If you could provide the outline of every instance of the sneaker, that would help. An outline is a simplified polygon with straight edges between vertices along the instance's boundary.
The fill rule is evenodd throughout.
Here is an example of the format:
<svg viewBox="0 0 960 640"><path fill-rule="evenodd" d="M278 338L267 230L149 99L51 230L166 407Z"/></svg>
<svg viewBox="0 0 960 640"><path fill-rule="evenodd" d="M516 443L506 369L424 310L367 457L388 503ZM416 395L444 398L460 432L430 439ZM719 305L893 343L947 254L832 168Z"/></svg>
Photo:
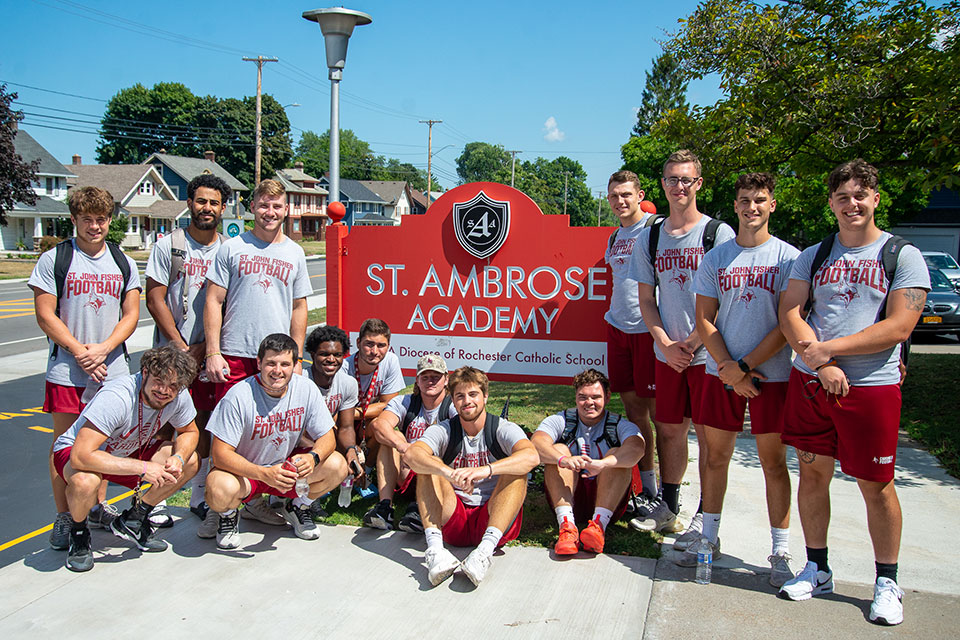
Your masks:
<svg viewBox="0 0 960 640"><path fill-rule="evenodd" d="M579 531L574 523L566 518L560 526L558 539L555 545L554 550L557 555L575 555L579 550L579 540L580 536Z"/></svg>
<svg viewBox="0 0 960 640"><path fill-rule="evenodd" d="M875 585L874 596L869 615L869 620L878 624L887 625L897 625L903 622L903 610L902 599L904 592L895 581L885 577L878 577Z"/></svg>
<svg viewBox="0 0 960 640"><path fill-rule="evenodd" d="M204 519L197 529L196 533L199 538L204 539L211 539L217 537L220 520L220 515L216 512L208 508Z"/></svg>
<svg viewBox="0 0 960 640"><path fill-rule="evenodd" d="M703 518L702 513L697 513L692 519L686 530L674 541L673 548L676 551L684 551L688 549L691 544L698 540L701 536L703 525L702 527Z"/></svg>
<svg viewBox="0 0 960 640"><path fill-rule="evenodd" d="M697 539L690 543L684 551L675 552L673 560L676 565L683 567L696 567L698 563L698 551L702 540L706 540L705 536L699 534ZM716 544L708 542L712 548L712 556L714 561L721 557L720 546L720 539L718 538Z"/></svg>
<svg viewBox="0 0 960 640"><path fill-rule="evenodd" d="M324 521L329 517L329 513L325 511L321 505L322 497L314 500L309 507L309 511L314 521Z"/></svg>
<svg viewBox="0 0 960 640"><path fill-rule="evenodd" d="M425 559L428 570L428 578L432 586L438 585L452 575L461 565L460 561L446 548L440 547L436 549L428 548L425 553Z"/></svg>
<svg viewBox="0 0 960 640"><path fill-rule="evenodd" d="M91 537L89 528L85 527L80 531L71 531L69 537L69 542L68 553L65 564L66 568L72 571L79 572L89 571L93 566L94 560L91 548Z"/></svg>
<svg viewBox="0 0 960 640"><path fill-rule="evenodd" d="M70 534L73 520L69 512L57 513L49 539L49 543L52 549L57 550L68 550Z"/></svg>
<svg viewBox="0 0 960 640"><path fill-rule="evenodd" d="M771 574L768 582L773 586L778 588L782 586L788 581L794 578L794 573L790 566L791 555L788 553L780 553L782 554L771 555L767 558L771 566Z"/></svg>
<svg viewBox="0 0 960 640"><path fill-rule="evenodd" d="M385 499L380 501L364 514L363 519L363 525L372 528L387 530L392 530L394 527L394 520L393 507L390 500Z"/></svg>
<svg viewBox="0 0 960 640"><path fill-rule="evenodd" d="M246 503L240 513L240 517L250 520L255 520L268 525L277 526L284 526L287 522L284 516L271 507L267 501L266 497L262 496Z"/></svg>
<svg viewBox="0 0 960 640"><path fill-rule="evenodd" d="M626 511L630 513L633 517L645 518L649 516L659 500L657 496L651 496L643 492L640 494L632 497L628 502L628 507Z"/></svg>
<svg viewBox="0 0 960 640"><path fill-rule="evenodd" d="M413 502L408 505L404 514L399 521L397 528L402 531L410 533L423 533L424 530L417 502Z"/></svg>
<svg viewBox="0 0 960 640"><path fill-rule="evenodd" d="M461 564L461 570L470 580L475 586L479 586L480 583L484 578L491 564L491 556L484 553L478 549L474 549Z"/></svg>
<svg viewBox="0 0 960 640"><path fill-rule="evenodd" d="M236 548L240 545L239 526L239 514L235 512L230 517L222 514L216 514L218 522L216 533L216 543L218 548L227 550ZM214 513L211 509L211 513Z"/></svg>
<svg viewBox="0 0 960 640"><path fill-rule="evenodd" d="M161 552L168 548L167 542L156 537L148 518L139 521L130 519L134 508L128 508L111 522L110 529L114 534L133 543L140 550L146 552Z"/></svg>
<svg viewBox="0 0 960 640"><path fill-rule="evenodd" d="M159 528L168 528L173 527L174 523L172 516L170 514L165 500L157 504L150 514L149 519L152 526Z"/></svg>
<svg viewBox="0 0 960 640"><path fill-rule="evenodd" d="M660 500L655 506L652 512L645 518L636 517L630 520L629 525L636 530L643 531L653 531L663 533L675 533L682 530L682 526L676 515L670 509L664 501Z"/></svg>
<svg viewBox="0 0 960 640"><path fill-rule="evenodd" d="M604 544L605 540L604 531L597 520L591 520L580 535L580 540L584 550L589 552L598 554L603 552Z"/></svg>
<svg viewBox="0 0 960 640"><path fill-rule="evenodd" d="M192 513L202 521L205 520L209 511L209 508L205 501L195 506L190 506L190 512Z"/></svg>
<svg viewBox="0 0 960 640"><path fill-rule="evenodd" d="M282 512L285 519L293 528L296 536L302 539L309 540L314 540L319 538L320 534L319 530L313 520L308 507L300 507L293 505L292 500L289 500L284 507Z"/></svg>
<svg viewBox="0 0 960 640"><path fill-rule="evenodd" d="M88 514L88 524L89 528L109 529L110 525L114 519L120 515L119 510L114 505L104 501L93 507Z"/></svg>
<svg viewBox="0 0 960 640"><path fill-rule="evenodd" d="M779 595L784 598L796 601L808 600L813 596L833 592L833 573L820 571L815 563L808 561L801 572L792 579L784 583L780 589Z"/></svg>

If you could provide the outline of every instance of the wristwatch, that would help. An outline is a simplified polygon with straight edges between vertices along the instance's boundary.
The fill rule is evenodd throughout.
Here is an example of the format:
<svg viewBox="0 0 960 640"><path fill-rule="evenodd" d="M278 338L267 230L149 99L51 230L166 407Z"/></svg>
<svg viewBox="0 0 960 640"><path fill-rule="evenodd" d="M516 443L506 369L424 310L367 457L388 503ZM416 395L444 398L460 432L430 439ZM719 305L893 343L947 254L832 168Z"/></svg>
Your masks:
<svg viewBox="0 0 960 640"><path fill-rule="evenodd" d="M321 460L319 456L316 452L310 450L309 454L313 457L314 463L315 466L319 466Z"/></svg>
<svg viewBox="0 0 960 640"><path fill-rule="evenodd" d="M737 362L738 365L741 370L745 373L749 373L751 370L750 366L741 358Z"/></svg>

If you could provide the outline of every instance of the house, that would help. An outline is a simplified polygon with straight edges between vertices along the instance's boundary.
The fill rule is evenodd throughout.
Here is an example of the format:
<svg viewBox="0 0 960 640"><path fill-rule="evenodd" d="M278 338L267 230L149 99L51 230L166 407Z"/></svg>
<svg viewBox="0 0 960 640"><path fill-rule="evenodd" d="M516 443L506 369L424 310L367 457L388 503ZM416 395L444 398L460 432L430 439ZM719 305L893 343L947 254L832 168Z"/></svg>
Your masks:
<svg viewBox="0 0 960 640"><path fill-rule="evenodd" d="M0 227L0 249L10 251L19 249L38 250L41 236L65 237L72 234L72 224L69 220L69 210L65 202L67 194L67 180L77 177L55 158L26 131L19 129L14 134L14 150L25 162L40 161L33 189L38 198L34 205L17 202L7 214L8 225Z"/></svg>
<svg viewBox="0 0 960 640"><path fill-rule="evenodd" d="M358 181L369 190L379 196L385 203L383 212L384 216L393 220L393 225L400 225L402 216L412 214L412 205L411 190L407 181Z"/></svg>
<svg viewBox="0 0 960 640"><path fill-rule="evenodd" d="M421 215L425 214L428 207L429 206L425 194L419 191L411 189L410 191L411 203L411 215Z"/></svg>
<svg viewBox="0 0 960 640"><path fill-rule="evenodd" d="M340 178L340 194L339 201L345 206L346 214L343 222L349 225L356 224L395 225L394 219L384 216L384 208L387 203L381 198L363 185L360 181ZM320 181L324 188L329 188L329 178L326 174ZM333 195L328 195L329 200L333 200Z"/></svg>
<svg viewBox="0 0 960 640"><path fill-rule="evenodd" d="M243 195L249 188L216 162L215 152L209 150L204 152L204 158L194 158L167 154L161 150L147 158L143 164L153 165L159 172L178 200L187 201L187 186L192 179L203 174L211 174L224 180L233 192L227 200L223 218L243 219L246 212L242 204ZM189 222L189 218L183 218L180 225L185 227Z"/></svg>
<svg viewBox="0 0 960 640"><path fill-rule="evenodd" d="M910 241L923 251L944 251L960 261L960 191L943 188L931 192L926 208L918 213L903 220L899 226L891 228L890 232L901 236Z"/></svg>
<svg viewBox="0 0 960 640"><path fill-rule="evenodd" d="M303 171L303 162L296 162L293 169L282 169L277 172L275 177L285 188L288 207L288 214L284 222L284 234L298 241L305 237L319 240L323 240L323 231L327 220L326 207L328 190L319 185L319 179L310 176Z"/></svg>

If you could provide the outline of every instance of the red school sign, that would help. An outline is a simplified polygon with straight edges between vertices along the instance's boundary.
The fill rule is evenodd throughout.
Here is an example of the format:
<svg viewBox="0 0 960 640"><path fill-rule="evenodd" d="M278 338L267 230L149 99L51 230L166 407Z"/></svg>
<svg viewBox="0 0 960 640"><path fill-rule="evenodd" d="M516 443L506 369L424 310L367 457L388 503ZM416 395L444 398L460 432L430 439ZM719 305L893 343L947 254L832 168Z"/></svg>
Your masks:
<svg viewBox="0 0 960 640"><path fill-rule="evenodd" d="M562 383L589 366L607 371L604 313L607 309L612 277L602 259L611 228L570 227L567 215L544 215L534 201L516 189L497 183L470 183L448 191L430 207L425 215L403 217L401 226L360 226L330 225L327 230L327 322L346 329L354 342L361 324L368 316L381 318L392 328L391 349L398 355L405 375L414 375L417 359L427 353L440 353L451 370L467 364L487 372L492 380Z"/></svg>

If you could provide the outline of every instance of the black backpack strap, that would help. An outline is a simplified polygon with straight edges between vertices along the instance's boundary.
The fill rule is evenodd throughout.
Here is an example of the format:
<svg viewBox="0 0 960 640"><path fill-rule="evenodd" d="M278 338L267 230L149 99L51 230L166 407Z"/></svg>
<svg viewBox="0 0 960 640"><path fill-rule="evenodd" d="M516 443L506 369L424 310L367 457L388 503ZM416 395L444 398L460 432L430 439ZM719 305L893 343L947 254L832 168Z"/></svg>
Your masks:
<svg viewBox="0 0 960 640"><path fill-rule="evenodd" d="M68 239L57 243L56 248L54 267L54 276L56 288L56 303L55 314L60 318L60 302L63 295L67 273L72 262L74 250L72 239ZM59 345L54 341L51 353L51 360L57 357Z"/></svg>
<svg viewBox="0 0 960 640"><path fill-rule="evenodd" d="M648 251L650 263L655 267L658 247L660 238L660 232L663 226L665 219L665 217L655 221L649 226L650 230L650 234L648 240ZM656 270L654 267L654 273L656 278Z"/></svg>
<svg viewBox="0 0 960 640"><path fill-rule="evenodd" d="M884 243L881 254L881 261L887 282L887 293L881 305L878 315L878 321L886 318L886 306L895 276L900 253L905 246L914 244L898 235L893 235ZM904 366L907 367L912 340L912 334L901 344L900 359Z"/></svg>
<svg viewBox="0 0 960 640"><path fill-rule="evenodd" d="M411 394L411 398L409 406L404 416L400 430L406 438L408 427L419 414L422 407L422 397L417 393Z"/></svg>
<svg viewBox="0 0 960 640"><path fill-rule="evenodd" d="M446 393L441 403L439 409L437 417L437 421L438 423L449 419L450 408L452 405L452 396L448 393Z"/></svg>
<svg viewBox="0 0 960 640"><path fill-rule="evenodd" d="M611 234L608 239L608 252L611 251L615 242L619 232L622 227L618 226L614 230Z"/></svg>
<svg viewBox="0 0 960 640"><path fill-rule="evenodd" d="M114 261L121 272L122 278L122 287L119 300L121 309L118 317L122 317L122 306L128 287L131 275L131 269L128 261L126 255L118 245L107 240L106 245ZM127 349L125 340L121 345L124 358L129 363L130 358Z"/></svg>
<svg viewBox="0 0 960 640"><path fill-rule="evenodd" d="M499 460L507 457L509 454L505 453L502 448L497 437L497 433L500 423L500 416L487 412L484 428L484 439L487 450L494 460Z"/></svg>
<svg viewBox="0 0 960 640"><path fill-rule="evenodd" d="M621 420L620 414L615 413L608 411L606 415L604 426L604 431L601 437L606 440L609 448L618 448L621 444L618 431L618 426Z"/></svg>
<svg viewBox="0 0 960 640"><path fill-rule="evenodd" d="M449 419L450 429L450 434L449 441L442 457L442 462L449 467L461 452L463 447L463 431L459 416Z"/></svg>
<svg viewBox="0 0 960 640"><path fill-rule="evenodd" d="M709 252L715 245L717 232L723 222L717 219L711 218L707 223L702 236L702 245L705 252Z"/></svg>
<svg viewBox="0 0 960 640"><path fill-rule="evenodd" d="M817 249L812 262L809 275L810 279L810 284L808 297L803 310L805 315L809 312L813 304L814 278L817 273L825 262L832 250L835 239L837 234L834 232L824 237Z"/></svg>
<svg viewBox="0 0 960 640"><path fill-rule="evenodd" d="M644 223L643 227L649 227L657 223L662 220L664 220L667 216L664 214L653 214L648 217Z"/></svg>
<svg viewBox="0 0 960 640"><path fill-rule="evenodd" d="M566 409L563 413L565 423L563 432L559 441L569 447L573 442L576 435L579 419L576 409Z"/></svg>

